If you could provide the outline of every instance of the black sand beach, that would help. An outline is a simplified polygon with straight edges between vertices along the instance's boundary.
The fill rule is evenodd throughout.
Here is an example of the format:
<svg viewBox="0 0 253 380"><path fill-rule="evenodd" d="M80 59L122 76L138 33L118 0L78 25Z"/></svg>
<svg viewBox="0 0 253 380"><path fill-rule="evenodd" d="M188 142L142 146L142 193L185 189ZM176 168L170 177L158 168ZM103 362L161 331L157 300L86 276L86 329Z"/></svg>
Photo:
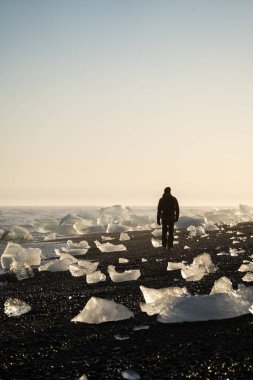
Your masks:
<svg viewBox="0 0 253 380"><path fill-rule="evenodd" d="M253 223L243 223L233 227L226 227L221 233L210 232L208 237L187 239L188 234L187 230L179 230L179 242L169 254L161 248L153 248L151 242L151 232L130 232L131 240L124 242L128 251L115 253L100 253L93 243L99 236L94 235L79 237L76 241L86 239L92 247L84 257L99 260L99 268L103 273L107 273L107 266L113 263L118 271L129 269L141 269L141 275L138 280L119 283L113 283L108 276L105 282L89 285L85 282L85 277L72 277L70 272L36 272L34 278L18 281L9 275L0 275L0 318L1 322L0 337L0 379L77 379L84 374L90 379L122 379L122 371L132 368L139 374L141 379L253 379L253 315L249 314L237 318L215 321L169 324L164 324L157 322L156 316L149 316L140 310L139 303L144 302L139 286L158 288L174 286L185 286L193 294L209 294L215 280L223 276L228 277L236 289L245 273L238 272L238 268L253 252ZM134 313L135 317L128 320L104 323L96 325L69 322L72 318L78 314L92 296L113 300L126 306ZM167 271L167 262L185 260L191 264L192 259L203 252L210 253L213 262L218 266L217 272L209 275L197 282L186 282L181 276L180 271ZM28 303L32 308L29 313L16 317L5 316L3 305L8 297L18 298ZM217 246L220 251L228 251L229 247L233 247L230 238L236 235L236 231L242 232L248 239L235 246L246 250L237 257L217 256ZM118 257L125 257L129 259L129 264L118 264ZM134 331L134 326L149 325L149 329ZM130 337L126 340L118 340L114 337L118 334ZM54 246L53 242L41 242L45 246ZM234 235L226 234L226 230L234 230ZM118 241L119 234L109 234L118 237L113 243ZM191 250L184 250L185 245L190 246ZM142 262L142 258L146 258L148 262Z"/></svg>

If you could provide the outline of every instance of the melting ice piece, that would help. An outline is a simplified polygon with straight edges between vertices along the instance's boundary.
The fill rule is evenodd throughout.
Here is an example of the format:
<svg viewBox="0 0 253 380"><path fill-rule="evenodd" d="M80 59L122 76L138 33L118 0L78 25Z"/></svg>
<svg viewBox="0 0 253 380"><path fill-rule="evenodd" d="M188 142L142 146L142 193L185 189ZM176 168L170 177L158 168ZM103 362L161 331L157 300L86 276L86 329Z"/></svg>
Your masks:
<svg viewBox="0 0 253 380"><path fill-rule="evenodd" d="M248 263L250 264L243 264L239 267L238 271L243 272L253 272L253 262Z"/></svg>
<svg viewBox="0 0 253 380"><path fill-rule="evenodd" d="M116 266L110 265L108 267L108 272L110 277L113 282L117 282L132 281L136 280L140 277L141 273L140 270L127 270L122 273L116 272L115 267Z"/></svg>
<svg viewBox="0 0 253 380"><path fill-rule="evenodd" d="M185 287L171 287L156 289L144 287L141 284L140 289L141 290L146 303L152 303L162 298L167 297L178 297L186 295L189 295L189 293Z"/></svg>
<svg viewBox="0 0 253 380"><path fill-rule="evenodd" d="M80 267L77 263L72 263L74 264L70 264L68 268L71 273L72 276L74 277L78 277L86 275L86 269Z"/></svg>
<svg viewBox="0 0 253 380"><path fill-rule="evenodd" d="M191 248L188 246L184 246L185 251L186 250L189 250Z"/></svg>
<svg viewBox="0 0 253 380"><path fill-rule="evenodd" d="M233 244L238 244L241 243L237 240L233 240Z"/></svg>
<svg viewBox="0 0 253 380"><path fill-rule="evenodd" d="M125 340L129 340L131 338L127 335L116 334L115 336L114 334L115 339L117 340L121 340L121 341Z"/></svg>
<svg viewBox="0 0 253 380"><path fill-rule="evenodd" d="M60 260L64 260L65 263L70 265L71 264L76 263L78 261L75 257L68 253L61 253L60 258Z"/></svg>
<svg viewBox="0 0 253 380"><path fill-rule="evenodd" d="M85 255L87 253L88 249L82 248L66 248L62 247L62 250L64 250L70 254L74 256L78 256Z"/></svg>
<svg viewBox="0 0 253 380"><path fill-rule="evenodd" d="M85 240L83 240L77 243L75 243L71 240L67 240L67 245L68 249L89 249L90 247L89 243Z"/></svg>
<svg viewBox="0 0 253 380"><path fill-rule="evenodd" d="M142 330L146 330L150 328L150 326L148 325L140 325L138 326L134 326L133 330L136 331Z"/></svg>
<svg viewBox="0 0 253 380"><path fill-rule="evenodd" d="M97 268L99 264L99 262L93 262L86 260L79 260L78 263L79 266L85 268L87 270L87 274L94 272Z"/></svg>
<svg viewBox="0 0 253 380"><path fill-rule="evenodd" d="M149 261L145 258L142 258L142 262L147 262Z"/></svg>
<svg viewBox="0 0 253 380"><path fill-rule="evenodd" d="M115 240L115 238L113 237L105 236L101 236L102 241L106 241Z"/></svg>
<svg viewBox="0 0 253 380"><path fill-rule="evenodd" d="M133 380L139 380L141 378L139 374L135 371L132 369L128 369L122 372L122 376L124 379Z"/></svg>
<svg viewBox="0 0 253 380"><path fill-rule="evenodd" d="M56 233L52 233L44 237L44 241L56 240L57 236Z"/></svg>
<svg viewBox="0 0 253 380"><path fill-rule="evenodd" d="M106 275L104 274L100 271L95 271L95 272L87 274L86 277L86 281L89 285L90 284L101 282L106 280Z"/></svg>
<svg viewBox="0 0 253 380"><path fill-rule="evenodd" d="M122 244L115 245L108 242L105 243L97 245L97 248L103 253L114 252L125 251L126 249L126 247Z"/></svg>
<svg viewBox="0 0 253 380"><path fill-rule="evenodd" d="M184 267L184 263L180 262L168 262L167 271L171 271L181 269Z"/></svg>
<svg viewBox="0 0 253 380"><path fill-rule="evenodd" d="M151 242L154 248L158 248L162 246L162 242L163 241L159 240L153 238L152 237Z"/></svg>
<svg viewBox="0 0 253 380"><path fill-rule="evenodd" d="M9 317L18 316L19 316L28 312L31 310L31 306L29 305L25 302L21 300L16 298L12 299L13 298L8 298L4 304L4 311Z"/></svg>
<svg viewBox="0 0 253 380"><path fill-rule="evenodd" d="M253 273L251 272L247 272L243 278L242 279L243 281L248 282L253 282Z"/></svg>
<svg viewBox="0 0 253 380"><path fill-rule="evenodd" d="M108 224L106 231L106 233L111 233L127 231L129 228L129 227L124 225L118 224Z"/></svg>
<svg viewBox="0 0 253 380"><path fill-rule="evenodd" d="M13 226L4 237L4 240L13 241L29 241L33 240L33 238L29 231L24 228L20 226Z"/></svg>
<svg viewBox="0 0 253 380"><path fill-rule="evenodd" d="M195 257L191 265L186 265L181 269L181 273L182 277L188 281L198 281L202 279L204 275L206 275L209 273L213 273L217 270L216 266L212 263L210 255L206 253L202 253L204 254Z"/></svg>
<svg viewBox="0 0 253 380"><path fill-rule="evenodd" d="M234 257L238 256L238 252L240 252L235 248L229 248L229 252L230 256L234 256Z"/></svg>
<svg viewBox="0 0 253 380"><path fill-rule="evenodd" d="M10 266L10 271L16 276L19 281L22 280L34 277L34 273L31 267L28 265L24 263L20 263L18 262L14 259L11 265Z"/></svg>
<svg viewBox="0 0 253 380"><path fill-rule="evenodd" d="M151 315L157 313L159 314L158 319L159 322L168 323L173 323L187 321L196 321L217 319L232 318L248 313L250 305L253 303L253 287L246 287L241 284L238 286L238 290L233 290L231 281L227 277L223 277L216 281L211 291L210 295L201 295L181 297L174 296L170 297L164 297L149 304L141 305L141 309Z"/></svg>
<svg viewBox="0 0 253 380"><path fill-rule="evenodd" d="M129 261L129 259L123 258L119 258L119 263L122 264L130 262Z"/></svg>
<svg viewBox="0 0 253 380"><path fill-rule="evenodd" d="M219 229L216 225L211 223L206 223L208 224L204 224L204 229L206 232L215 231L219 231Z"/></svg>
<svg viewBox="0 0 253 380"><path fill-rule="evenodd" d="M67 271L69 266L69 262L64 261L66 260L54 259L56 260L51 260L47 263L38 267L38 270L41 271L47 271L54 272L63 271Z"/></svg>
<svg viewBox="0 0 253 380"><path fill-rule="evenodd" d="M1 264L3 268L8 269L12 263L13 259L20 263L25 263L30 266L36 265L40 265L41 261L41 249L37 248L24 248L18 244L9 241L1 257Z"/></svg>
<svg viewBox="0 0 253 380"><path fill-rule="evenodd" d="M125 232L121 232L120 235L119 240L122 241L130 240L130 236L126 233Z"/></svg>
<svg viewBox="0 0 253 380"><path fill-rule="evenodd" d="M162 237L162 229L154 229L156 230L152 231L152 235L154 235L156 237Z"/></svg>
<svg viewBox="0 0 253 380"><path fill-rule="evenodd" d="M80 322L96 324L111 321L115 321L127 319L134 317L133 313L126 307L124 305L118 304L113 301L99 298L95 297L91 297L87 303L84 309L75 317L70 321L75 322Z"/></svg>

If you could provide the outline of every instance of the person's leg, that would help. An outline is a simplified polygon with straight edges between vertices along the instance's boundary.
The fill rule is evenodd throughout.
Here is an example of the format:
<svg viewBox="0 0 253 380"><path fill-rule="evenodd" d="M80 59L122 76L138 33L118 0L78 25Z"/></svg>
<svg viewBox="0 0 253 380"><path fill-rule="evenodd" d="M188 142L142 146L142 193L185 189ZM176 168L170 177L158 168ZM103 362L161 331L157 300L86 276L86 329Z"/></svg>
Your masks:
<svg viewBox="0 0 253 380"><path fill-rule="evenodd" d="M173 247L174 233L174 221L170 221L168 225L168 229L169 233L168 236L168 248L172 248Z"/></svg>
<svg viewBox="0 0 253 380"><path fill-rule="evenodd" d="M167 242L167 238L168 226L166 221L164 220L162 220L162 244L164 248L166 248Z"/></svg>

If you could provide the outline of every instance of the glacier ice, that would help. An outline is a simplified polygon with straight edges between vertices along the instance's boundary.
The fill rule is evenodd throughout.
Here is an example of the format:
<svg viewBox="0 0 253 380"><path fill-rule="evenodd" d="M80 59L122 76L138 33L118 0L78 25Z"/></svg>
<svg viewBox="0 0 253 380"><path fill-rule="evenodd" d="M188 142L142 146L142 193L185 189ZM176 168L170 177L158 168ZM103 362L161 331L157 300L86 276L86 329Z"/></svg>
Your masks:
<svg viewBox="0 0 253 380"><path fill-rule="evenodd" d="M141 379L140 375L134 370L132 369L128 369L124 371L123 370L122 375L123 379L132 380L137 380Z"/></svg>
<svg viewBox="0 0 253 380"><path fill-rule="evenodd" d="M184 263L180 262L168 262L167 269L167 271L171 271L181 269L184 267Z"/></svg>
<svg viewBox="0 0 253 380"><path fill-rule="evenodd" d="M206 223L208 224L204 224L204 226L203 226L205 231L207 232L214 231L219 231L219 228L217 227L218 226L212 223Z"/></svg>
<svg viewBox="0 0 253 380"><path fill-rule="evenodd" d="M99 264L99 262L91 262L87 260L79 260L78 262L70 265L69 268L70 271L73 276L76 277L90 274L95 271L96 271Z"/></svg>
<svg viewBox="0 0 253 380"><path fill-rule="evenodd" d="M108 242L104 243L94 242L97 246L98 249L103 253L116 252L125 251L126 249L126 247L122 244L115 245L111 243Z"/></svg>
<svg viewBox="0 0 253 380"><path fill-rule="evenodd" d="M112 281L115 282L132 281L136 280L140 277L141 273L140 270L127 270L122 273L120 273L115 270L115 266L111 265L109 265L107 270Z"/></svg>
<svg viewBox="0 0 253 380"><path fill-rule="evenodd" d="M14 259L11 264L10 267L10 272L12 272L16 277L19 281L22 280L34 277L34 273L31 267L25 263L19 262Z"/></svg>
<svg viewBox="0 0 253 380"><path fill-rule="evenodd" d="M250 264L243 264L239 267L238 271L243 272L253 272L253 262L248 263Z"/></svg>
<svg viewBox="0 0 253 380"><path fill-rule="evenodd" d="M157 320L163 323L170 323L198 321L222 319L235 317L249 313L249 309L253 301L253 287L246 287L242 284L239 285L237 290L233 290L231 281L227 277L222 277L215 282L210 294L208 295L179 295L165 296L159 299L150 298L150 303L144 304L140 304L141 310L148 313L150 315L159 314Z"/></svg>
<svg viewBox="0 0 253 380"><path fill-rule="evenodd" d="M8 269L12 263L13 259L20 263L24 263L30 266L35 266L40 265L41 261L41 253L42 253L41 249L37 248L24 248L20 245L16 243L10 242L8 242L6 247L1 257L1 264L3 268Z"/></svg>
<svg viewBox="0 0 253 380"><path fill-rule="evenodd" d="M79 241L81 242L74 242L71 240L67 240L67 248L70 249L89 249L90 247L89 243L85 240Z"/></svg>
<svg viewBox="0 0 253 380"><path fill-rule="evenodd" d="M4 306L4 312L10 317L14 317L19 316L28 312L31 310L31 306L29 305L25 302L19 299L15 298L9 298L5 301Z"/></svg>
<svg viewBox="0 0 253 380"><path fill-rule="evenodd" d="M113 237L108 236L104 236L102 235L101 237L102 241L106 241L115 240L115 238Z"/></svg>
<svg viewBox="0 0 253 380"><path fill-rule="evenodd" d="M129 259L123 258L119 258L119 262L120 264L124 264L129 262Z"/></svg>
<svg viewBox="0 0 253 380"><path fill-rule="evenodd" d="M120 234L119 240L122 241L130 240L130 236L126 233L122 232Z"/></svg>
<svg viewBox="0 0 253 380"><path fill-rule="evenodd" d="M151 242L154 248L157 248L162 247L162 241L157 239L151 238Z"/></svg>
<svg viewBox="0 0 253 380"><path fill-rule="evenodd" d="M106 233L113 233L126 231L130 228L129 227L124 225L113 223L111 223L107 225Z"/></svg>
<svg viewBox="0 0 253 380"><path fill-rule="evenodd" d="M212 262L210 255L206 253L204 253L194 258L193 262L189 265L185 265L181 270L181 274L183 278L187 281L198 281L202 279L204 275L206 275L210 273L214 273L217 269L215 265Z"/></svg>
<svg viewBox="0 0 253 380"><path fill-rule="evenodd" d="M33 238L29 231L26 229L20 226L15 225L5 234L4 239L4 240L11 241L32 241L33 239Z"/></svg>
<svg viewBox="0 0 253 380"><path fill-rule="evenodd" d="M251 272L247 272L243 278L242 279L243 281L248 282L253 282L253 273Z"/></svg>
<svg viewBox="0 0 253 380"><path fill-rule="evenodd" d="M51 260L45 264L38 267L38 270L41 271L48 271L53 272L64 271L68 271L68 268L70 264L64 260L56 259L55 260Z"/></svg>
<svg viewBox="0 0 253 380"><path fill-rule="evenodd" d="M190 295L186 287L169 287L157 289L149 288L145 287L141 284L140 288L146 303L152 303L162 298L167 297L178 297L186 295Z"/></svg>
<svg viewBox="0 0 253 380"><path fill-rule="evenodd" d="M109 300L96 297L91 297L82 311L75 317L70 321L75 322L81 322L93 324L97 324L105 322L122 320L127 319L135 316L128 308L123 305L115 303L113 300Z"/></svg>
<svg viewBox="0 0 253 380"><path fill-rule="evenodd" d="M52 233L44 237L44 241L56 240L57 236L56 233Z"/></svg>
<svg viewBox="0 0 253 380"><path fill-rule="evenodd" d="M95 271L86 275L86 282L89 284L91 284L105 281L106 279L106 275L104 274L100 271Z"/></svg>
<svg viewBox="0 0 253 380"><path fill-rule="evenodd" d="M156 237L157 238L162 237L162 229L154 229L156 230L152 231L152 235Z"/></svg>

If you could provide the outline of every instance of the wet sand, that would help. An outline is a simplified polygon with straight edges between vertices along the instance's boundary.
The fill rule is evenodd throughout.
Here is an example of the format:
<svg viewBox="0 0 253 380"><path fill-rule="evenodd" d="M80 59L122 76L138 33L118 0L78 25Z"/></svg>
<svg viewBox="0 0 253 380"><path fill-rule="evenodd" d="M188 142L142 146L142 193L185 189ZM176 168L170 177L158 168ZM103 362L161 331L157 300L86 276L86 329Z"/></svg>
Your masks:
<svg viewBox="0 0 253 380"><path fill-rule="evenodd" d="M188 234L185 229L177 233L179 242L169 254L161 248L153 248L151 241L151 232L130 232L131 240L123 242L128 251L115 253L100 253L93 243L101 235L92 235L84 237L92 247L83 258L94 259L100 262L98 269L106 274L108 264L116 265L116 270L141 269L141 277L136 281L113 283L107 274L106 282L88 285L83 277L72 277L70 272L59 272L55 273L35 271L35 278L19 281L8 275L0 276L0 319L1 323L0 336L0 379L77 379L84 374L90 379L122 379L122 371L131 368L138 372L141 379L253 379L253 318L252 314L226 320L171 324L158 323L155 316L149 316L140 310L139 303L144 301L139 285L156 288L174 286L185 286L193 294L208 294L216 280L222 276L228 276L236 289L245 273L238 272L239 266L253 254L253 223L245 223L232 227L227 227L221 233L211 232L208 237L187 239ZM95 325L69 322L72 318L78 314L92 296L109 299L127 306L136 316L132 319ZM218 267L217 272L204 277L201 281L188 283L181 276L180 271L167 271L167 261L185 261L191 263L192 259L203 252L210 253L212 260ZM29 313L16 317L9 317L3 313L3 305L8 297L19 298L29 304L33 308ZM237 257L217 256L217 252L228 251L229 247L243 248L247 251ZM232 244L231 236L236 236L236 231L243 232L247 239L236 245ZM49 251L60 245L52 242L31 243ZM118 264L119 257L129 258L129 264ZM149 325L149 329L134 331L134 326ZM118 340L114 337L118 334L130 337L126 340ZM109 234L117 238L111 242L117 243L119 234ZM234 231L233 235L226 233L227 229ZM190 246L191 250L184 250L185 245ZM141 258L146 258L148 262L142 262ZM84 239L80 237L76 241Z"/></svg>

